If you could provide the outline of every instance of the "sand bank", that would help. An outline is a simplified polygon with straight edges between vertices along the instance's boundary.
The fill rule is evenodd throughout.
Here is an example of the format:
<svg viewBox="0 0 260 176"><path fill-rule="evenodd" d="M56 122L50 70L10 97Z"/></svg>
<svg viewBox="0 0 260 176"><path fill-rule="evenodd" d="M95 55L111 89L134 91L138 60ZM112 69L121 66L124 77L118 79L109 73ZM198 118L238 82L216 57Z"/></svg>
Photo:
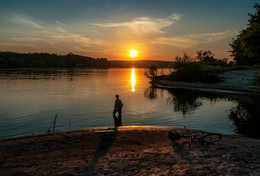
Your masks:
<svg viewBox="0 0 260 176"><path fill-rule="evenodd" d="M233 70L224 72L219 75L223 80L223 82L212 84L201 83L193 82L195 83L185 82L180 82L164 80L160 80L157 86L163 88L176 88L189 89L205 91L214 92L232 93L237 94L256 94L260 95L260 87L256 85L255 86L254 80L255 76L259 73L260 73L260 69L258 68L254 68L256 69L237 70Z"/></svg>
<svg viewBox="0 0 260 176"><path fill-rule="evenodd" d="M176 142L171 141L168 137L168 131L174 128L156 127L120 127L114 132L110 131L114 129L101 128L61 132L47 135L31 136L8 139L0 141L0 171L1 175L91 175L244 175L259 175L260 171L260 140L241 136L223 135L221 140L217 143L209 144L194 143L190 148L186 144L187 141L183 140ZM192 130L192 132L197 134L203 132ZM110 130L108 133L99 132L103 130ZM176 129L181 132L184 129Z"/></svg>

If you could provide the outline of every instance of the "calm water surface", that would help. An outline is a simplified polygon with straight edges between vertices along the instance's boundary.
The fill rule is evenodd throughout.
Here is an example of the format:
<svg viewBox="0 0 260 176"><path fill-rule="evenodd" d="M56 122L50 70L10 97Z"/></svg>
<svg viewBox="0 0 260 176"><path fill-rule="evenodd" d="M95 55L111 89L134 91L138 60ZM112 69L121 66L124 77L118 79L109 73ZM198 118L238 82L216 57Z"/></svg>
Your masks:
<svg viewBox="0 0 260 176"><path fill-rule="evenodd" d="M151 88L149 82L144 75L144 69L88 69L84 70L59 70L53 71L49 70L25 71L0 71L0 138L15 136L19 135L46 132L49 128L56 114L57 114L56 130L67 130L108 126L114 126L112 114L115 97L118 93L124 105L123 110L123 125L153 125L179 127L187 126L189 128L197 129L228 134L244 134L254 136L255 132L259 134L259 130L256 124L259 124L259 97L255 96L209 93L193 92L186 90L171 90ZM167 73L167 69L161 71Z"/></svg>

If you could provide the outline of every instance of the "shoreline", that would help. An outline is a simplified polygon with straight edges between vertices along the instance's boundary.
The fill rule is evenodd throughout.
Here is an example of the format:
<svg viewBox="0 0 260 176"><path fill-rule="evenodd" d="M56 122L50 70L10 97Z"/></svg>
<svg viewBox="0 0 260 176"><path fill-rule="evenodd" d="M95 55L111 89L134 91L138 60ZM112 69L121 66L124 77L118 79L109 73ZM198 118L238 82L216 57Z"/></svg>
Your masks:
<svg viewBox="0 0 260 176"><path fill-rule="evenodd" d="M50 136L63 134L70 133L79 133L87 131L96 132L102 131L100 132L102 133L108 131L107 133L110 133L111 131L116 132L118 128L122 131L133 130L142 130L147 129L151 130L162 129L169 129L167 130L177 129L183 131L184 131L184 128L179 127L175 126L169 127L171 126L161 126L143 125L139 125L123 126L125 125L121 126L115 127L110 126L86 128L80 129L64 130L60 130L53 132L42 132L38 133L26 134L21 135L13 136L8 137L0 138L0 143L3 142L15 140L39 137L46 137ZM223 135L242 136L247 137L241 134L230 134L214 132L207 131L195 129L187 129L190 130L195 131L203 133L217 133ZM248 138L252 138L254 137L250 137Z"/></svg>
<svg viewBox="0 0 260 176"><path fill-rule="evenodd" d="M216 84L195 83L191 83L172 81L164 80L160 80L159 83L155 84L156 87L166 89L175 89L173 88L180 89L184 89L201 91L208 92L228 93L233 94L245 94L260 95L260 87L255 89L250 89L238 87L233 86L235 87L221 85L219 86Z"/></svg>
<svg viewBox="0 0 260 176"><path fill-rule="evenodd" d="M169 130L176 130L184 133L184 129L170 127L142 126L124 126L116 128L97 128L58 132L50 135L40 136L23 137L5 140L0 140L0 172L4 175L98 175L257 175L260 171L260 140L247 137L231 135L222 135L222 139L218 143L209 144L193 143L189 149L187 140L183 139L173 142L168 137ZM207 133L198 130L189 130L194 134Z"/></svg>
<svg viewBox="0 0 260 176"><path fill-rule="evenodd" d="M183 82L175 81L163 80L159 80L159 81L155 86L159 88L164 88L169 89L173 88L186 89L202 91L209 92L218 92L222 93L241 94L245 94L260 95L260 86L255 85L254 82L254 77L258 74L260 73L260 69L245 69L241 70L236 70L226 71L220 75L224 81L219 83L215 83L211 84L195 82Z"/></svg>

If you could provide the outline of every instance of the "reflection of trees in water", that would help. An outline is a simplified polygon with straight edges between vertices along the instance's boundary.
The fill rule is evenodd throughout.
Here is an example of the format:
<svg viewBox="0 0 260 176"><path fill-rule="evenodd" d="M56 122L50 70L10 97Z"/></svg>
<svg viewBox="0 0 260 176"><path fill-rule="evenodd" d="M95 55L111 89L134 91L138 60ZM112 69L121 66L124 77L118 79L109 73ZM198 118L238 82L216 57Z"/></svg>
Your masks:
<svg viewBox="0 0 260 176"><path fill-rule="evenodd" d="M182 90L170 90L169 92L171 93L171 97L168 97L167 101L173 103L174 108L173 106L175 112L182 112L183 115L185 115L189 114L194 113L197 108L201 106L202 106L202 101L198 98L201 98L195 94L191 92L186 92L188 91L183 92Z"/></svg>
<svg viewBox="0 0 260 176"><path fill-rule="evenodd" d="M232 94L208 93L196 92L188 91L168 90L172 95L171 99L174 105L174 110L182 112L184 115L188 113L194 112L198 107L202 106L201 99L207 99L211 101L211 103L217 102L219 100L226 100L233 101L237 102L237 105L229 110L228 120L231 120L234 127L234 131L235 133L253 137L260 138L260 130L259 126L260 122L260 103L259 105L260 100L259 96L240 95Z"/></svg>
<svg viewBox="0 0 260 176"><path fill-rule="evenodd" d="M184 116L185 115L194 112L198 107L202 105L202 103L199 99L200 97L195 94L191 92L180 90L167 90L170 94L168 95L171 95L167 98L167 102L173 104L174 111L178 112L182 112ZM152 87L148 87L144 92L144 96L151 100L157 99L160 95L162 98L164 89L160 89Z"/></svg>
<svg viewBox="0 0 260 176"><path fill-rule="evenodd" d="M158 88L151 87L147 88L144 92L144 96L151 100L158 98L157 97L157 89Z"/></svg>
<svg viewBox="0 0 260 176"><path fill-rule="evenodd" d="M258 100L256 103L250 105L251 104L246 104L242 102L238 103L238 105L230 110L230 112L228 116L229 119L232 120L232 124L234 125L235 129L234 129L237 134L242 134L248 136L259 138L260 138L260 130L259 126L260 122L260 107L258 103L257 105Z"/></svg>
<svg viewBox="0 0 260 176"><path fill-rule="evenodd" d="M147 87L149 88L145 89L144 93L144 97L148 98L148 99L152 100L156 99L160 97L163 97L163 94L164 90L162 89L160 89L152 87Z"/></svg>
<svg viewBox="0 0 260 176"><path fill-rule="evenodd" d="M61 79L65 78L71 80L71 81L78 77L85 76L90 76L92 71L94 70L82 69L37 69L26 69L22 70L8 70L0 71L0 79L22 79L39 80L37 79L44 80L54 80Z"/></svg>
<svg viewBox="0 0 260 176"><path fill-rule="evenodd" d="M203 92L196 92L188 90L176 89L167 89L167 92L170 92L166 102L173 104L173 108L175 112L182 112L183 115L194 113L199 107L203 105L202 101L203 99L210 100L211 104L216 102L219 100L226 100L236 102L237 105L229 110L228 109L229 114L227 118L232 121L232 123L234 126L234 131L235 133L253 137L260 138L260 126L259 128L260 120L260 96L256 96L231 94L216 93L212 92L207 93ZM143 95L151 100L158 98L158 91L163 89L153 88L152 87L146 89Z"/></svg>

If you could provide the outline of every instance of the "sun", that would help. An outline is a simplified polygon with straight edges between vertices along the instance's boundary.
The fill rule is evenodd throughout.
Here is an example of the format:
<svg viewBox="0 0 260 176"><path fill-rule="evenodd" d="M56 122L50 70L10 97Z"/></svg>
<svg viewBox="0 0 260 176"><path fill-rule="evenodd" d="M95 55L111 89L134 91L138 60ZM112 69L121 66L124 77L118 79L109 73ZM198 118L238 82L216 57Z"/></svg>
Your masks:
<svg viewBox="0 0 260 176"><path fill-rule="evenodd" d="M138 52L135 50L131 50L130 49L129 54L131 57L136 57Z"/></svg>

